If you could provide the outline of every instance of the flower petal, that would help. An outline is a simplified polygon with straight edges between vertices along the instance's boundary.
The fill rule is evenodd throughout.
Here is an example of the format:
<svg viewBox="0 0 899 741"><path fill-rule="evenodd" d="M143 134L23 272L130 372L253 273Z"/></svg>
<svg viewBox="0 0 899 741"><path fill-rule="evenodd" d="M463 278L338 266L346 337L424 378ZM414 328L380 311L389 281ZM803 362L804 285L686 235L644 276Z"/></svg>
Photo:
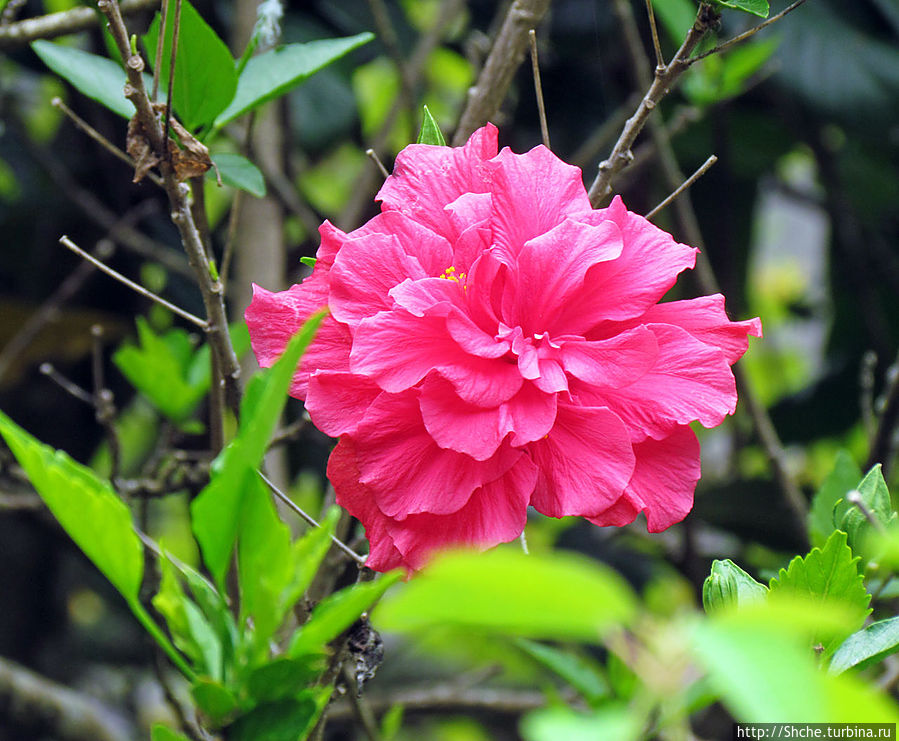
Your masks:
<svg viewBox="0 0 899 741"><path fill-rule="evenodd" d="M648 439L633 446L637 465L622 499L609 510L589 519L596 525L620 525L630 511L634 512L628 522L640 511L645 511L648 532L659 532L682 520L692 508L694 490L701 473L699 445L695 435L688 426L676 427L672 434L661 440Z"/></svg>
<svg viewBox="0 0 899 741"><path fill-rule="evenodd" d="M370 550L365 566L376 571L384 572L406 565L402 554L397 550L387 527L389 520L377 507L372 492L360 480L354 441L349 438L343 438L332 452L328 462L327 475L334 487L337 503L363 523Z"/></svg>
<svg viewBox="0 0 899 741"><path fill-rule="evenodd" d="M449 334L445 317L416 317L403 310L393 310L364 320L357 329L350 358L352 372L369 376L386 391L397 392L416 386L431 370L438 370L444 377L453 382L460 396L469 402L483 406L495 406L512 397L521 386L522 380L516 366L501 359L484 358L466 353Z"/></svg>
<svg viewBox="0 0 899 741"><path fill-rule="evenodd" d="M491 123L473 133L466 145L461 148L416 144L409 145L400 152L395 161L393 172L386 180L375 198L381 201L383 210L397 210L449 239L458 236L458 228L445 208L463 194L488 192L491 167L486 163L497 154L497 130Z"/></svg>
<svg viewBox="0 0 899 741"><path fill-rule="evenodd" d="M505 316L505 322L511 326L520 325L527 335L549 330L552 334L555 327L555 318L571 297L582 285L588 269L600 262L616 259L622 252L622 238L618 227L613 221L605 221L595 227L567 217L564 221L547 232L528 241L519 252L515 281L509 283L506 290L514 291L514 310Z"/></svg>
<svg viewBox="0 0 899 741"><path fill-rule="evenodd" d="M674 241L670 234L656 227L644 218L626 210L618 196L608 208L593 212L591 218L596 224L608 219L614 221L620 230L623 243L621 255L616 259L597 263L588 272L581 288L572 295L571 299L557 317L555 326L570 334L584 335L602 321L611 320L619 321L637 317L658 301L674 284L679 273L685 269L693 267L697 250Z"/></svg>
<svg viewBox="0 0 899 741"><path fill-rule="evenodd" d="M491 224L493 229L494 251L500 260L510 265L515 265L520 250L526 242L550 231L568 216L592 212L583 182L581 170L562 161L541 144L524 154L514 154L506 147L491 161L494 168L491 186L493 209Z"/></svg>
<svg viewBox="0 0 899 741"><path fill-rule="evenodd" d="M472 546L482 550L513 540L521 534L526 524L528 502L537 477L537 469L526 456L522 456L503 476L475 490L464 507L449 516L426 514L411 515L401 522L387 520L386 527L396 547L413 569L421 569L436 551L461 546Z"/></svg>
<svg viewBox="0 0 899 741"><path fill-rule="evenodd" d="M757 318L734 322L729 319L725 311L723 294L714 294L693 299L661 303L650 308L639 320L644 323L652 322L676 325L686 330L695 338L724 352L729 364L735 363L748 349L748 336L762 337L761 321Z"/></svg>
<svg viewBox="0 0 899 741"><path fill-rule="evenodd" d="M361 422L372 403L383 392L376 384L366 377L344 372L337 373L318 370L310 376L305 405L315 426L327 435L334 437L353 433Z"/></svg>
<svg viewBox="0 0 899 741"><path fill-rule="evenodd" d="M649 324L648 328L655 334L659 348L658 358L652 369L628 386L594 392L580 387L572 391L585 403L604 403L622 419L631 431L634 442L649 436L658 440L668 435L672 427L697 420L706 427L713 427L721 423L726 415L733 413L737 400L735 382L724 351L701 342L679 327L663 324Z"/></svg>
<svg viewBox="0 0 899 741"><path fill-rule="evenodd" d="M478 460L486 460L493 455L510 432L514 433L511 441L512 445L520 446L547 435L554 421L556 410L556 397L539 391L531 384L524 384L518 394L505 403L493 408L486 408L467 403L460 398L452 385L441 377L435 375L427 378L422 387L419 403L425 427L439 446L467 454Z"/></svg>
<svg viewBox="0 0 899 741"><path fill-rule="evenodd" d="M592 516L607 509L621 496L634 471L634 455L627 431L621 420L610 409L559 404L555 424L547 437L530 444L527 449L540 470L538 481L531 503L540 512L553 518L571 515Z"/></svg>
<svg viewBox="0 0 899 741"><path fill-rule="evenodd" d="M424 512L444 515L458 511L467 501L476 488L503 475L523 454L504 445L489 460L479 461L456 451L440 448L426 429L422 421L417 392L412 391L401 394L383 394L376 399L354 434L361 481L372 490L379 508L385 515L401 521L409 515Z"/></svg>
<svg viewBox="0 0 899 741"><path fill-rule="evenodd" d="M656 362L659 352L658 343L654 333L646 327L639 326L606 340L590 341L575 337L559 338L561 363L566 371L580 380L601 388L619 388L633 383L651 369Z"/></svg>

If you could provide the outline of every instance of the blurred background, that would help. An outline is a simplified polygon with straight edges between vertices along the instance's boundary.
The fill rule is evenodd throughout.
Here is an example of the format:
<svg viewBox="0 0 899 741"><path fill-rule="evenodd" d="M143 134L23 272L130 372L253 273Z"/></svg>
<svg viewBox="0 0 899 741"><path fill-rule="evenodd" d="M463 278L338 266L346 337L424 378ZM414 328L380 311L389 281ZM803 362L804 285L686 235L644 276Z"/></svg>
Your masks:
<svg viewBox="0 0 899 741"><path fill-rule="evenodd" d="M660 140L644 132L635 146L635 163L612 183L631 210L645 214L672 190L671 153L680 172L690 174L714 153L719 161L688 192L697 221L692 228L672 205L654 219L681 241L694 242L698 232L733 319L761 316L766 338L754 341L743 362L749 393L766 408L782 442L787 473L808 497L845 449L862 471L870 459L891 462L893 435L871 448L886 389L899 373L899 9L895 0L813 0L734 50L693 66L661 107ZM138 314L162 337L186 336L172 316L88 267L57 244L63 233L87 250L101 249L108 264L196 314L203 309L160 194L150 183L133 184L127 167L76 130L50 100L57 97L112 141L123 144L126 123L56 78L28 47L4 41L0 33L0 408L43 441L108 472L110 453L92 407L59 387L46 370L91 391L96 375L91 326L102 325L99 358L118 410L123 472L137 476L160 438L187 451L205 446L201 428L174 424L131 388L112 355L135 338ZM396 152L417 137L424 103L449 137L509 3L469 0L308 0L286 3L282 41L295 42L373 31L377 38L321 72L255 117L249 155L267 176L267 197L242 196L229 294L233 319L239 322L253 281L274 291L300 280L318 244L317 226L326 218L349 231L378 211L372 197L383 179L365 151L373 147L389 169ZM16 476L7 450L0 451L0 655L112 707L125 739L169 712L155 678L151 650L124 605ZM704 472L693 513L683 524L650 538L641 523L615 531L572 520L531 519L527 534L533 548L556 546L580 551L618 567L662 615L694 606L711 558L727 556L765 578L804 546L746 408L745 399L734 418L717 430L701 432ZM590 0L554 0L536 35L553 152L583 169L588 186L639 99L640 80L618 11L629 4ZM395 687L442 682L517 688L516 702L465 714L410 706L399 738L516 739L515 718L534 701L535 669L490 645L443 643L436 636L429 647L388 644L388 660L369 689L373 699ZM323 468L331 442L307 425L270 463L296 500L315 512L327 492ZM523 63L497 117L501 144L523 152L541 142L531 67ZM190 484L180 494L139 502L153 533L163 533L185 559L196 558L184 516ZM239 55L255 21L256 1L196 1L197 9ZM694 0L654 0L663 50L669 59L694 19ZM206 195L216 249L223 249L235 192L208 179ZM67 9L73 0L4 2L10 21ZM102 54L107 44L98 26L58 41ZM758 22L749 15L725 11L717 36L724 40ZM654 64L644 3L632 2L649 75ZM0 739L42 738L39 730L4 726L0 690ZM691 297L703 292L693 276L685 275L670 297ZM149 11L128 16L129 29L142 34L152 18ZM353 738L337 712L332 737ZM226 132L240 143L248 130L240 123ZM301 419L301 404L292 401L288 421Z"/></svg>

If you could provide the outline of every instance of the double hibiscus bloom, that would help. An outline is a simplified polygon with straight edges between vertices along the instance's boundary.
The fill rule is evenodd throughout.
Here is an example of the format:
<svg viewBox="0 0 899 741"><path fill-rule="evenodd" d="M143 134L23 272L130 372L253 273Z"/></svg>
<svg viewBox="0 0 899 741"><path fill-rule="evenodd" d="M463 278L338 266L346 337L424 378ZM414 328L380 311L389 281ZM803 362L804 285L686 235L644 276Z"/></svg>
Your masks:
<svg viewBox="0 0 899 741"><path fill-rule="evenodd" d="M659 304L682 270L693 267L697 252L627 209L618 197L608 208L593 210L579 172L540 145L524 155L497 149L497 130L491 124L477 131L463 148L408 145L378 194L383 212L349 235L324 222L314 271L304 282L278 294L256 287L246 318L259 364L271 366L306 319L324 306L330 312L298 368L290 393L303 400L316 427L339 440L327 467L339 503L364 524L371 548L367 566L382 571L401 566L418 570L435 550L463 544L484 548L516 538L524 529L529 505L549 517L582 516L599 525L625 525L644 511L650 532L662 531L688 514L700 472L699 445L688 423L716 426L735 409L737 394L730 366L745 353L749 335L761 336L760 320L730 322L721 295Z"/></svg>

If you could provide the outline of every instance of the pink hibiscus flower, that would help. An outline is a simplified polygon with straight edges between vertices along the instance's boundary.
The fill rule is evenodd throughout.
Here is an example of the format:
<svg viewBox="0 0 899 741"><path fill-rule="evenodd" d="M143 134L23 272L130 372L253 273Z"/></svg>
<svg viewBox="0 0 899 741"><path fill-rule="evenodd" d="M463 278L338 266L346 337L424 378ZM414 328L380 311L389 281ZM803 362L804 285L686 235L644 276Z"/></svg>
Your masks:
<svg viewBox="0 0 899 741"><path fill-rule="evenodd" d="M340 504L364 524L371 547L367 565L376 570L421 567L435 550L462 544L484 548L515 539L523 530L529 505L548 516L580 515L599 525L625 525L644 511L649 531L658 532L681 520L690 511L700 470L699 445L688 423L715 426L734 410L738 398L730 366L746 352L748 335L761 336L760 320L730 322L721 295L658 304L682 270L693 267L696 252L627 209L618 197L608 208L592 210L578 169L562 162L541 145L522 155L497 150L497 130L491 124L477 131L463 148L408 145L378 194L383 212L349 235L324 222L314 271L303 283L276 294L257 287L246 317L259 364L270 366L305 320L325 305L331 310L295 375L291 393L304 401L315 425L339 440L327 467Z"/></svg>

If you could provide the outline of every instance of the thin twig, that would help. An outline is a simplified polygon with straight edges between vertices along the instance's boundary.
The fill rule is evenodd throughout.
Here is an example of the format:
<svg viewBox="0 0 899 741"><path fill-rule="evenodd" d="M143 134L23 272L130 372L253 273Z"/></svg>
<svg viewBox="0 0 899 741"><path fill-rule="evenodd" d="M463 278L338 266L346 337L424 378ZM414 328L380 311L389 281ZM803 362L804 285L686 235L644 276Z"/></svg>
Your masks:
<svg viewBox="0 0 899 741"><path fill-rule="evenodd" d="M365 153L375 164L385 179L391 174L389 172L373 148L368 148Z"/></svg>
<svg viewBox="0 0 899 741"><path fill-rule="evenodd" d="M516 0L511 5L475 85L469 89L466 104L453 137L453 146L462 146L473 132L495 116L505 98L517 70L522 62L528 46L528 31L538 27L549 8L550 0Z"/></svg>
<svg viewBox="0 0 899 741"><path fill-rule="evenodd" d="M886 372L887 386L883 395L884 401L883 408L876 432L873 438L867 466L869 468L880 461L884 469L884 474L888 474L894 451L894 439L897 427L899 427L899 354L895 362Z"/></svg>
<svg viewBox="0 0 899 741"><path fill-rule="evenodd" d="M875 371L877 364L877 355L872 351L866 351L862 358L859 376L860 392L860 403L863 425L869 445L873 445L874 440L877 429L877 425L874 410L874 397Z"/></svg>
<svg viewBox="0 0 899 741"><path fill-rule="evenodd" d="M135 163L132 158L68 107L58 96L51 100L51 105L62 111L72 122L76 127L121 161L133 168ZM155 172L150 172L146 176L155 184L162 187L162 180Z"/></svg>
<svg viewBox="0 0 899 741"><path fill-rule="evenodd" d="M160 10L159 28L154 60L152 90L150 97L152 102L157 102L160 77L160 71L162 67L162 59L164 52L164 43L167 31L166 26L168 19L168 13L170 0L163 0L160 5Z"/></svg>
<svg viewBox="0 0 899 741"><path fill-rule="evenodd" d="M260 471L257 472L261 479L265 482L276 497L310 525L317 528L322 526L294 502L284 493L266 476ZM331 540L340 550L361 566L365 565L366 557L362 556L351 549L339 539L332 535Z"/></svg>
<svg viewBox="0 0 899 741"><path fill-rule="evenodd" d="M294 422L276 431L269 442L268 448L270 449L276 446L284 443L297 437L302 430L307 426L308 422L305 418L300 418Z"/></svg>
<svg viewBox="0 0 899 741"><path fill-rule="evenodd" d="M652 4L652 0L645 0L648 17L650 25L651 33L656 60L656 69L662 69L665 67L664 58L662 53L656 21Z"/></svg>
<svg viewBox="0 0 899 741"><path fill-rule="evenodd" d="M599 165L599 171L588 192L592 204L596 207L600 205L612 191L611 185L613 178L633 160L632 145L661 100L674 86L689 65L689 58L693 51L706 34L717 22L720 13L704 2L699 8L694 24L689 30L683 42L670 63L663 67L657 68L653 79L632 117L627 121L609 157ZM645 56L641 45L639 54ZM629 8L627 12L632 14Z"/></svg>
<svg viewBox="0 0 899 741"><path fill-rule="evenodd" d="M95 416L97 421L104 429L110 454L110 469L109 478L115 488L120 469L121 457L121 448L117 430L114 424L116 412L113 393L106 385L103 361L103 341L104 331L102 325L96 324L91 327L92 345L92 370Z"/></svg>
<svg viewBox="0 0 899 741"><path fill-rule="evenodd" d="M542 142L547 149L551 149L540 73L536 34L535 29L530 29L528 33L532 71L541 130Z"/></svg>
<svg viewBox="0 0 899 741"><path fill-rule="evenodd" d="M353 670L348 666L344 665L342 668L347 684L347 693L354 714L368 741L381 741L381 736L373 713L365 698L358 694L355 688L355 679L353 675Z"/></svg>
<svg viewBox="0 0 899 741"><path fill-rule="evenodd" d="M26 19L0 26L0 51L8 51L39 39L49 39L98 26L98 18L94 8L88 7L76 7L69 10ZM158 5L159 0L123 0L120 11L126 16Z"/></svg>
<svg viewBox="0 0 899 741"><path fill-rule="evenodd" d="M152 300L204 330L209 328L205 321L185 310L169 302L111 268L73 243L67 236L63 236L58 241L76 254L91 263L96 267L144 297Z"/></svg>
<svg viewBox="0 0 899 741"><path fill-rule="evenodd" d="M86 404L92 407L94 406L94 396L64 376L49 362L43 362L39 368L39 372L44 375L73 397Z"/></svg>
<svg viewBox="0 0 899 741"><path fill-rule="evenodd" d="M705 162L676 189L671 193L649 212L645 214L645 218L649 220L666 207L694 183L712 167L718 160L717 156L711 155Z"/></svg>
<svg viewBox="0 0 899 741"><path fill-rule="evenodd" d="M797 0L782 11L752 28L709 50L695 56L688 61L689 66L711 55L723 52L731 47L748 39L766 27L778 21L791 12L803 4L807 0Z"/></svg>
<svg viewBox="0 0 899 741"><path fill-rule="evenodd" d="M180 31L180 27L182 4L182 0L175 0L176 4L173 26L173 34L170 61L165 112L163 123L164 127L163 138L166 142L169 140L173 97L174 80L176 68L177 54ZM166 158L170 157L170 151L166 146L165 154ZM157 66L161 65L161 60L157 57ZM164 34L165 30L163 27L160 31Z"/></svg>

